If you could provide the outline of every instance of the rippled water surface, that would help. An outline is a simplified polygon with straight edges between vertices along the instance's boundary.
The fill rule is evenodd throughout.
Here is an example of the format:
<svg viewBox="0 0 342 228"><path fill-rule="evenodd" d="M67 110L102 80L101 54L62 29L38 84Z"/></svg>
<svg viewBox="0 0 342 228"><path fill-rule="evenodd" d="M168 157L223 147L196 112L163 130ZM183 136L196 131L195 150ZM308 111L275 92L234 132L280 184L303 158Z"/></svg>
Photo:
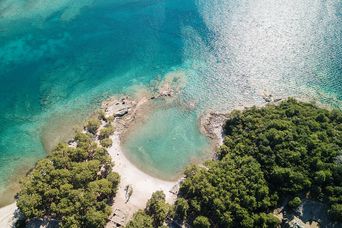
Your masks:
<svg viewBox="0 0 342 228"><path fill-rule="evenodd" d="M170 178L181 171L186 164L203 156L208 143L198 130L198 116L207 109L228 110L240 105L263 103L261 95L265 90L277 97L288 96L308 96L338 108L342 108L342 2L338 0L244 0L240 1L224 0L116 0L112 1L98 0L64 0L56 1L34 0L2 0L0 6L0 196L4 192L18 169L25 171L39 158L45 156L47 148L72 132L71 123L79 123L105 98L116 93L125 93L133 85L148 85L153 79L162 78L170 72L183 72L187 83L175 105L158 110L135 132L131 134L124 146L130 159L148 172L157 173L165 178ZM181 106L189 102L196 104L194 111L186 110Z"/></svg>

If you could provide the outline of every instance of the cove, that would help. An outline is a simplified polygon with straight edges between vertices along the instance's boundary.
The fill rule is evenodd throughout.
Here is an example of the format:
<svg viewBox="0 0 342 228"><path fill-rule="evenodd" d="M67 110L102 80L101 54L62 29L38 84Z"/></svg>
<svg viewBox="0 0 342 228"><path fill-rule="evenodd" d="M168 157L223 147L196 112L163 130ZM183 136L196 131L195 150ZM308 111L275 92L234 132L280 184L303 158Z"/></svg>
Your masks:
<svg viewBox="0 0 342 228"><path fill-rule="evenodd" d="M320 101L336 108L342 108L342 2L337 0L291 0L287 1L255 0L234 1L230 0L159 0L123 0L107 1L103 0L57 1L30 0L26 1L5 0L0 2L0 128L0 195L5 196L10 183L17 178L16 172L25 173L37 159L44 157L50 147L49 142L61 140L94 111L104 99L116 94L127 94L132 86L149 86L153 80L162 80L169 72L182 71L187 79L178 101L173 107L155 110L138 131L131 133L123 146L128 157L139 167L148 172L157 173L168 179L181 172L188 163L206 155L207 141L198 129L198 119L202 113L208 110L226 111L238 106L263 103L261 95L265 90L276 97L303 96ZM195 103L195 110L184 111L178 104Z"/></svg>

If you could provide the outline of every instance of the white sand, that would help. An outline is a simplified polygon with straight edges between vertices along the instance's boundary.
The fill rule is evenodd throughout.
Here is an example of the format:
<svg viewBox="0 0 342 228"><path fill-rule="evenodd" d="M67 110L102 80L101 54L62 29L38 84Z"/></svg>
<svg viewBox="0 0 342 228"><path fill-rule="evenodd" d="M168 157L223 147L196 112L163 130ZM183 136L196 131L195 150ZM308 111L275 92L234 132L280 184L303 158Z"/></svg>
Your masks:
<svg viewBox="0 0 342 228"><path fill-rule="evenodd" d="M144 209L148 200L151 196L153 192L160 190L164 191L166 198L166 202L173 203L177 196L169 191L178 184L178 181L170 182L158 179L147 174L143 172L133 165L125 156L122 151L120 147L120 141L119 134L117 133L112 137L113 145L108 151L112 158L115 163L114 171L120 174L121 179L113 207L113 213L116 209L120 209L126 216L125 222L127 222L134 212L140 209ZM133 187L133 193L128 202L126 204L126 193L125 188L128 184ZM109 222L107 227L111 227Z"/></svg>
<svg viewBox="0 0 342 228"><path fill-rule="evenodd" d="M12 226L14 222L14 215L16 208L17 210L16 203L13 203L9 205L4 207L0 208L0 227L3 228L12 227Z"/></svg>

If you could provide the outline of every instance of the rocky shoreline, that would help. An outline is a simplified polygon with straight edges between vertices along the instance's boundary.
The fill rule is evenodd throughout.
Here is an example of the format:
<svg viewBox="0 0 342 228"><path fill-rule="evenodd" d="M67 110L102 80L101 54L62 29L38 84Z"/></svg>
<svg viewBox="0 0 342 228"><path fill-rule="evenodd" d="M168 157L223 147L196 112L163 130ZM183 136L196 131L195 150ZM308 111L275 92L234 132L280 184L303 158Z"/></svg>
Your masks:
<svg viewBox="0 0 342 228"><path fill-rule="evenodd" d="M199 121L200 123L200 128L201 132L205 135L211 140L212 140L214 146L216 147L222 144L223 142L224 137L223 132L223 126L226 121L229 117L229 115L227 114L216 112L209 112L201 116Z"/></svg>
<svg viewBox="0 0 342 228"><path fill-rule="evenodd" d="M101 106L101 110L108 116L113 116L116 127L116 129L121 135L125 133L138 117L146 116L154 109L153 105L155 101L162 100L169 103L173 101L177 96L181 89L183 85L184 81L178 74L167 76L163 81L158 82L152 89L148 90L147 89L142 92L136 92L135 94L128 96L124 96L118 97L114 96L103 102Z"/></svg>
<svg viewBox="0 0 342 228"><path fill-rule="evenodd" d="M209 138L212 142L214 149L218 147L223 144L224 136L223 130L225 122L230 118L230 111L224 112L220 112L210 111L200 116L199 123L201 132ZM262 105L257 105L257 107L264 107L265 105L272 104L279 104L282 100L283 102L284 98L274 98L273 95L265 92L260 96L264 99L265 103L261 104ZM253 106L243 106L241 107L233 109L235 110L243 110L251 107Z"/></svg>

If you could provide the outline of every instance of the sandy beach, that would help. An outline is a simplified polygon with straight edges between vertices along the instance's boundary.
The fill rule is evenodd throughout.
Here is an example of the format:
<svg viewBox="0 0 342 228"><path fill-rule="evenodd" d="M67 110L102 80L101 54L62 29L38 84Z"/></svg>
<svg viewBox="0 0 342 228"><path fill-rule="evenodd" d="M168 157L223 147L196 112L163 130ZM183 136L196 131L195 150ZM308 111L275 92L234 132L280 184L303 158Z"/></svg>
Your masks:
<svg viewBox="0 0 342 228"><path fill-rule="evenodd" d="M13 203L4 207L0 208L0 227L3 228L12 227L14 219L14 215L17 208L16 205L16 203Z"/></svg>
<svg viewBox="0 0 342 228"><path fill-rule="evenodd" d="M165 193L167 202L173 203L176 198L176 195L170 192L177 187L179 181L175 181L171 182L162 180L151 176L143 172L134 166L125 156L123 152L120 147L120 141L119 134L115 133L112 137L113 145L108 151L112 158L115 164L113 171L119 173L121 178L119 186L116 197L114 199L113 209L113 213L119 210L125 217L123 222L127 222L136 211L140 209L144 209L147 201L151 196L153 192L161 190ZM127 201L125 187L127 186L131 186L133 190L133 193L128 202ZM113 222L109 222L107 227L112 227Z"/></svg>

